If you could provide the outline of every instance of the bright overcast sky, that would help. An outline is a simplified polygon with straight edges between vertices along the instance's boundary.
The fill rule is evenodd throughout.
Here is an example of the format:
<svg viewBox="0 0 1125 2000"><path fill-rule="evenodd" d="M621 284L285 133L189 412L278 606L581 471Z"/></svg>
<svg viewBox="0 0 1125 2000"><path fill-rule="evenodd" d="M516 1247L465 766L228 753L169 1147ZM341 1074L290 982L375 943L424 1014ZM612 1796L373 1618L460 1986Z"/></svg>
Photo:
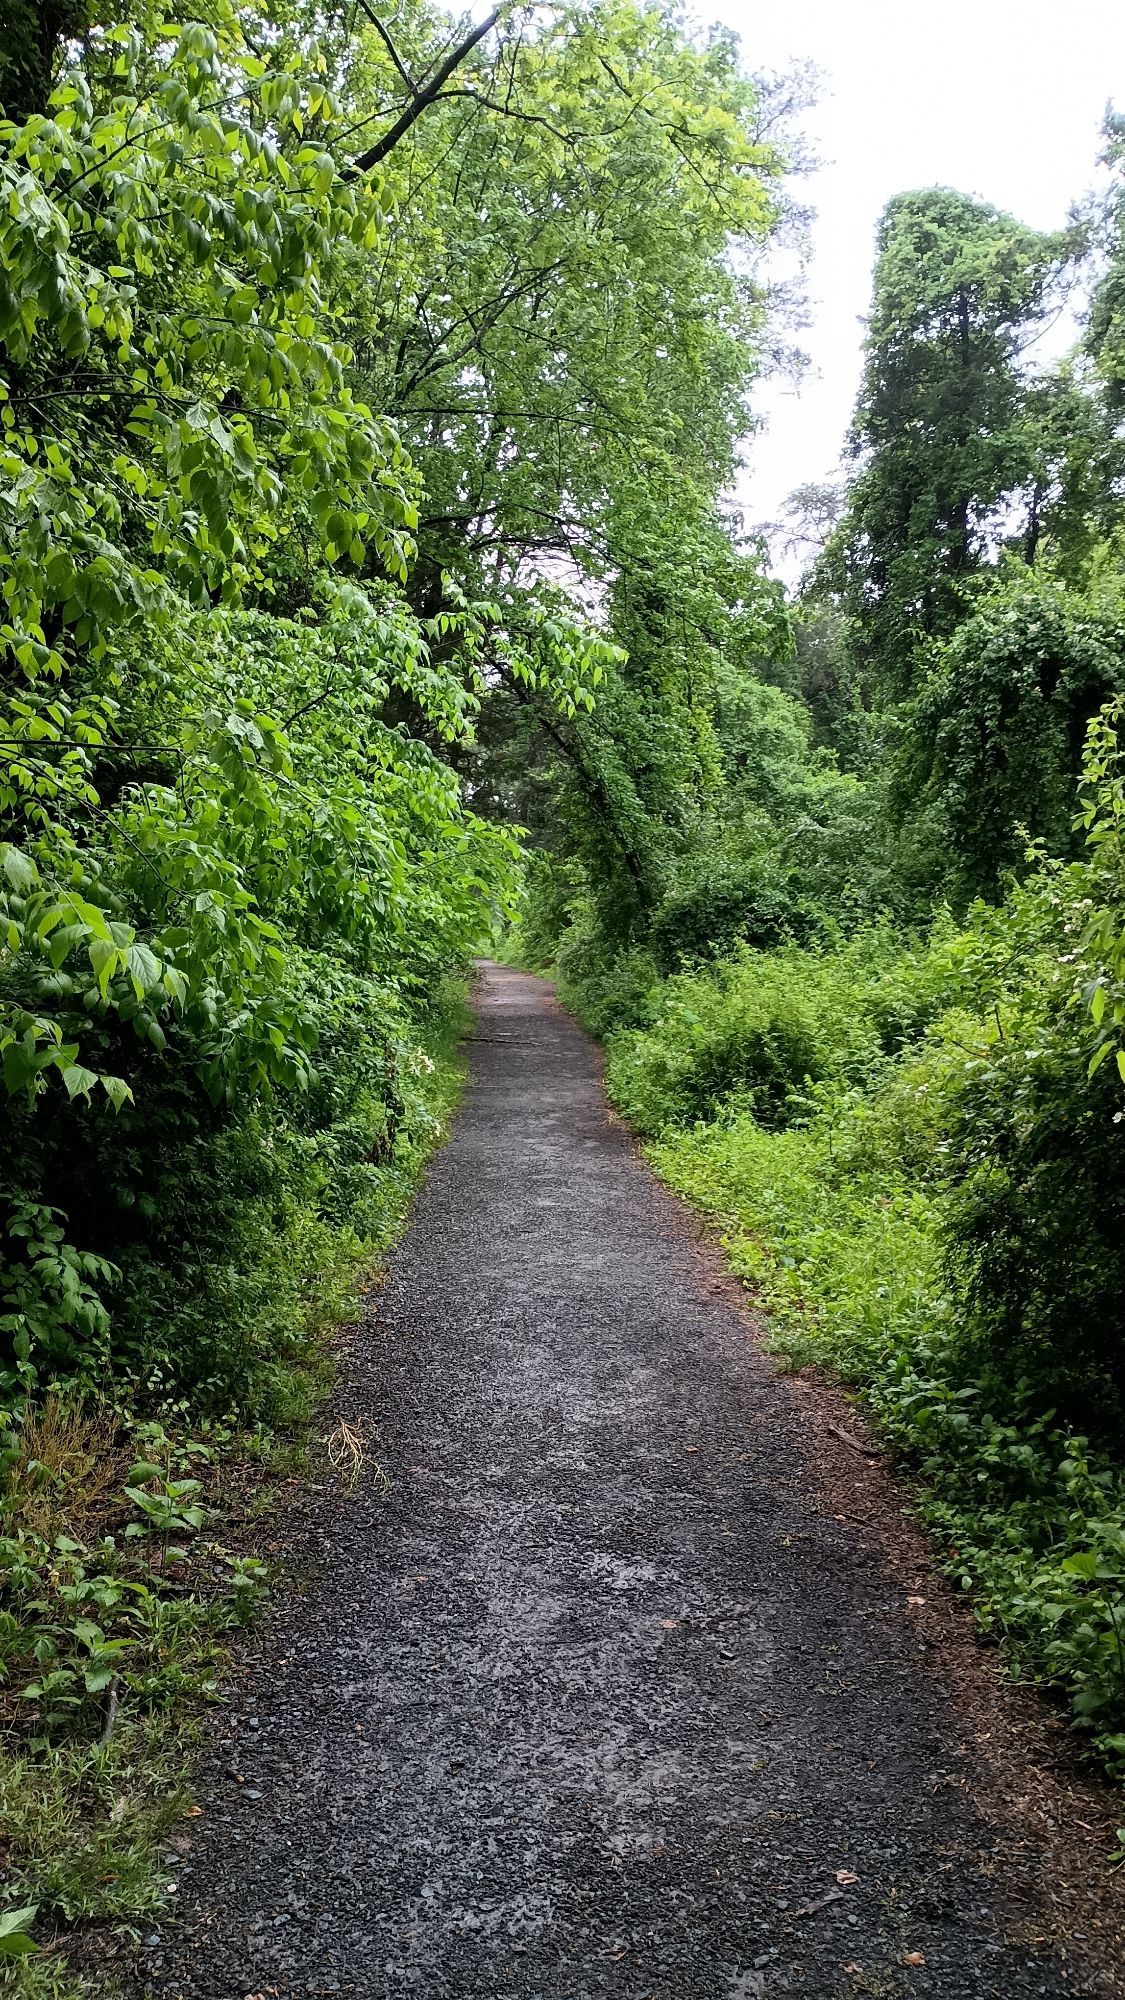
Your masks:
<svg viewBox="0 0 1125 2000"><path fill-rule="evenodd" d="M802 339L814 367L798 391L777 383L765 386L758 400L770 423L750 446L751 472L740 493L749 523L776 518L784 497L799 483L830 475L838 457L858 382L863 315L868 305L875 226L886 200L900 191L941 183L981 197L1039 229L1064 225L1069 207L1096 179L1100 124L1108 99L1125 109L1125 0L855 0L694 0L696 18L721 18L741 35L747 68L776 69L811 57L825 73L821 97L805 125L823 167L805 186L817 211L808 284L812 321Z"/></svg>

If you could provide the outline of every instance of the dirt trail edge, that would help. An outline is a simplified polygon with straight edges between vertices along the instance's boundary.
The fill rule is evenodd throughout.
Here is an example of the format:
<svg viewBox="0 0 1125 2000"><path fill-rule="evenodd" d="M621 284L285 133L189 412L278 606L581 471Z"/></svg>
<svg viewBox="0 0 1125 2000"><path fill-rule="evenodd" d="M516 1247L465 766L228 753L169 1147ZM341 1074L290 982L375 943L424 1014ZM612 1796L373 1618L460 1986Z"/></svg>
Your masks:
<svg viewBox="0 0 1125 2000"><path fill-rule="evenodd" d="M776 1996L1045 1996L1118 1990L1098 1950L1067 1964L1043 1853L1005 1806L970 1712L948 1688L880 1542L836 1515L806 1451L802 1396L762 1358L680 1205L660 1188L606 1107L597 1052L538 980L489 965L482 974L469 1090L362 1334L345 1413L367 1414L390 1491L369 1480L345 1505L325 1508L315 1584L247 1648L222 1744L204 1766L176 1916L147 1938L136 1992L216 2000L320 1994L495 2000L776 2000Z"/></svg>

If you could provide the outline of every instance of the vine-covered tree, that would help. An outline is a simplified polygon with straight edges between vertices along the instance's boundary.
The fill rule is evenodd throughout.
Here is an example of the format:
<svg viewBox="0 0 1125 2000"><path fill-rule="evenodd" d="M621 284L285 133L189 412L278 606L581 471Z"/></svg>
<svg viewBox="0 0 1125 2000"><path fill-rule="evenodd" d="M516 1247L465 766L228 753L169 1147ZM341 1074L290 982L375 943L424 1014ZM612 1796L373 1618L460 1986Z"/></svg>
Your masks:
<svg viewBox="0 0 1125 2000"><path fill-rule="evenodd" d="M1079 241L1073 235L1040 235L987 206L945 189L896 197L880 221L864 375L853 423L852 452L857 467L847 507L825 562L851 620L855 649L869 689L878 699L898 699L912 688L920 648L929 640L949 635L964 614L973 580L995 546L1014 531L1008 508L1022 496L1039 509L1041 427L1032 422L1035 400L1023 363L1028 345L1058 304Z"/></svg>

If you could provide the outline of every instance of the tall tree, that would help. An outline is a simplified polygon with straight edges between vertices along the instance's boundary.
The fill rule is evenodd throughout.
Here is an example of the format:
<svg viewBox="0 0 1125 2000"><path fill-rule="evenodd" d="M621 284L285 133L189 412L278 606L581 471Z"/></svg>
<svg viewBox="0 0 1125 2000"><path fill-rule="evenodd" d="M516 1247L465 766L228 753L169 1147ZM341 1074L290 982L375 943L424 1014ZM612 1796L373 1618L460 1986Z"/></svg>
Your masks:
<svg viewBox="0 0 1125 2000"><path fill-rule="evenodd" d="M742 68L738 43L725 31L694 41L667 8L628 0L587 0L537 16L534 33L508 33L473 51L388 164L388 188L409 225L377 260L353 254L348 306L358 392L393 417L424 480L411 598L427 614L447 600L450 583L500 602L510 627L563 591L599 607L630 659L607 672L594 717L544 714L535 688L512 683L511 655L493 658L494 679L508 692L483 722L471 780L497 807L542 826L549 795L600 880L636 912L650 905L685 802L707 788L708 649L730 641L731 617L760 626L779 606L750 553L735 559L720 507L748 421L746 397L769 337L770 301L756 269L761 250L789 222L784 123ZM370 23L352 57L358 96L375 104L435 63L441 18L418 6L395 25L393 44Z"/></svg>
<svg viewBox="0 0 1125 2000"><path fill-rule="evenodd" d="M1041 442L1028 414L1030 388L1022 362L1028 345L1060 301L1079 241L1075 234L1038 234L996 210L950 190L905 194L890 203L880 223L864 375L853 424L851 449L857 468L848 506L827 558L828 570L851 617L857 656L875 697L897 699L910 690L921 645L950 634L964 613L972 580L995 544L1012 530L1004 509L1009 497L1037 490Z"/></svg>
<svg viewBox="0 0 1125 2000"><path fill-rule="evenodd" d="M0 21L0 114L17 124L46 111L57 61L68 39L78 36L87 25L89 14L88 0L7 0Z"/></svg>

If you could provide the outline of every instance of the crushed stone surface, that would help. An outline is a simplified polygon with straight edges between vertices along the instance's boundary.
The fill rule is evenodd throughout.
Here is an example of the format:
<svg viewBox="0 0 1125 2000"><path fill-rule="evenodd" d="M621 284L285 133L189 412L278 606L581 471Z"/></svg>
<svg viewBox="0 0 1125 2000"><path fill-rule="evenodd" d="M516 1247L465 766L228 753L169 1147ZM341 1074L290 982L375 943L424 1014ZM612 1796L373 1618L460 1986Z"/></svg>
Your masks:
<svg viewBox="0 0 1125 2000"><path fill-rule="evenodd" d="M605 1104L598 1053L538 979L485 966L466 1098L372 1308L341 1407L363 1422L390 1487L370 1475L344 1503L323 1506L315 1580L249 1643L221 1734L204 1762L175 1911L145 1938L134 1991L170 2000L290 2000L310 1994L436 2000L780 2000L780 1995L1005 2000L1099 1991L1060 1956L1035 1908L1035 1857L1024 1855L1015 1893L988 1779L890 1569L832 1513L803 1456L800 1399L750 1342L745 1318L700 1253L683 1208L662 1190Z"/></svg>

